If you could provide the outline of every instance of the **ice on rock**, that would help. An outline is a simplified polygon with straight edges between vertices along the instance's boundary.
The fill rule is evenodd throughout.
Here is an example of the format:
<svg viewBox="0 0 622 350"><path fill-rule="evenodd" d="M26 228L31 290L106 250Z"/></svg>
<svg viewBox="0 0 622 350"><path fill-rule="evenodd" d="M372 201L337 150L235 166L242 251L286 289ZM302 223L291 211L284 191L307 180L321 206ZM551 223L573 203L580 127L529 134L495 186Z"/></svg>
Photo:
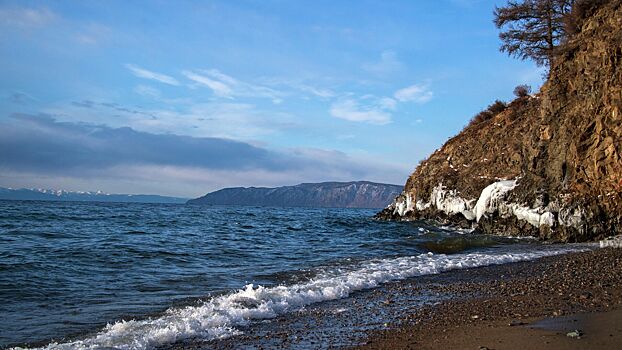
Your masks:
<svg viewBox="0 0 622 350"><path fill-rule="evenodd" d="M492 213L498 210L500 206L504 204L505 195L516 187L517 184L517 180L508 180L504 181L498 181L486 187L482 191L478 200L475 206L475 216L477 222L487 213Z"/></svg>
<svg viewBox="0 0 622 350"><path fill-rule="evenodd" d="M430 202L434 204L438 210L442 211L449 215L462 214L469 220L473 220L474 217L471 208L474 200L466 200L460 197L456 190L446 190L442 184L440 184L434 188L431 195Z"/></svg>
<svg viewBox="0 0 622 350"><path fill-rule="evenodd" d="M478 222L487 215L496 213L503 218L514 216L519 220L527 222L536 228L543 225L551 227L558 223L564 226L580 227L583 221L584 213L579 209L567 210L559 210L559 207L552 204L546 207L531 208L528 206L516 203L507 202L507 195L518 186L518 179L511 180L501 180L493 183L484 188L477 200L462 198L456 189L449 190L441 183L434 187L428 202L418 200L414 203L412 197L408 194L401 196L394 205L394 213L401 216L414 211L423 211L431 206L448 215L462 214L467 220ZM559 211L559 219L554 215Z"/></svg>
<svg viewBox="0 0 622 350"><path fill-rule="evenodd" d="M402 194L396 201L394 207L393 214L396 214L400 216L403 216L408 213L414 210L414 203L410 194Z"/></svg>

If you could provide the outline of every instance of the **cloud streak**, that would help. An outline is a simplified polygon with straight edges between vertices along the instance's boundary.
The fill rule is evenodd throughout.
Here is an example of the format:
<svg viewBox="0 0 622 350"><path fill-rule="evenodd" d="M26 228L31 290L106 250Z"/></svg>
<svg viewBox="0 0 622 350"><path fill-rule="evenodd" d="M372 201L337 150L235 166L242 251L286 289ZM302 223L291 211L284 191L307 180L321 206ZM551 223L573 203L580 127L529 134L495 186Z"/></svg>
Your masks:
<svg viewBox="0 0 622 350"><path fill-rule="evenodd" d="M351 98L347 98L338 101L332 104L329 111L332 116L337 118L355 122L366 122L366 123L382 125L387 124L391 122L391 114L386 111L386 100L384 106L380 105L371 105L364 106L357 101Z"/></svg>
<svg viewBox="0 0 622 350"><path fill-rule="evenodd" d="M267 87L238 80L215 69L201 70L194 71L185 69L182 73L185 77L198 84L209 88L217 96L227 98L241 97L260 98L266 98L270 99L276 104L280 103L283 95L281 92Z"/></svg>
<svg viewBox="0 0 622 350"><path fill-rule="evenodd" d="M395 92L394 96L398 101L403 102L414 102L422 104L427 102L431 100L433 96L433 92L428 89L426 85L415 84L410 86L403 88Z"/></svg>
<svg viewBox="0 0 622 350"><path fill-rule="evenodd" d="M151 71L145 69L132 64L126 64L125 67L133 73L137 77L157 81L166 84L175 86L179 86L180 84L177 79L167 75Z"/></svg>

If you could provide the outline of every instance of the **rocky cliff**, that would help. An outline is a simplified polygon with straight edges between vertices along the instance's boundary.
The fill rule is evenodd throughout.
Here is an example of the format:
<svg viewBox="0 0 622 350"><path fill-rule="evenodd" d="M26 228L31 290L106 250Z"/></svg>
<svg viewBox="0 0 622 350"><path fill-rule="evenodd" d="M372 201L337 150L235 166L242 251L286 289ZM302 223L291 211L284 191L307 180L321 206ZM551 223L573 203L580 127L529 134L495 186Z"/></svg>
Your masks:
<svg viewBox="0 0 622 350"><path fill-rule="evenodd" d="M544 239L571 242L599 239L622 231L622 56L622 0L610 0L579 25L578 32L564 44L559 57L552 62L549 78L537 94L516 99L507 108L490 119L469 125L419 165L407 181L404 191L384 210L377 216L381 218L411 220L426 219L477 229L486 233L506 235L531 235Z"/></svg>
<svg viewBox="0 0 622 350"><path fill-rule="evenodd" d="M288 186L273 188L244 187L228 188L216 191L199 198L188 201L189 204L236 205L266 206L303 207L330 207L353 208L382 208L389 204L402 190L402 186L383 184L364 181L357 182L339 182L305 183L294 186Z"/></svg>

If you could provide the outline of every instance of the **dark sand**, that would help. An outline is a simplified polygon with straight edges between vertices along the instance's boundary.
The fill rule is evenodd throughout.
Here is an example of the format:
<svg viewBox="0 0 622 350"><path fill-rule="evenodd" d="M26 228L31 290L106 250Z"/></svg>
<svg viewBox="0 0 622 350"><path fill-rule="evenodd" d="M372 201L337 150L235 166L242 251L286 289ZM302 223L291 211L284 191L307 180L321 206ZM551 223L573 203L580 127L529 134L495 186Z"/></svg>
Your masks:
<svg viewBox="0 0 622 350"><path fill-rule="evenodd" d="M459 298L443 302L437 305L424 307L408 316L408 320L394 328L371 332L366 344L359 347L367 349L610 349L622 349L622 249L601 249L596 251L546 258L531 262L468 270L464 272L463 280L447 284L439 289L455 294ZM581 338L572 338L566 334L574 330L580 330Z"/></svg>
<svg viewBox="0 0 622 350"><path fill-rule="evenodd" d="M519 350L542 349L622 349L622 310L618 309L613 311L572 315L567 317L557 318L548 318L541 321L532 323L529 319L523 321L528 324L520 326L511 326L505 321L485 321L468 327L450 328L445 332L437 330L424 332L420 336L432 336L429 340L414 340L400 333L393 340L385 339L364 348L403 349L513 349ZM569 337L567 333L579 330L584 334L578 338Z"/></svg>

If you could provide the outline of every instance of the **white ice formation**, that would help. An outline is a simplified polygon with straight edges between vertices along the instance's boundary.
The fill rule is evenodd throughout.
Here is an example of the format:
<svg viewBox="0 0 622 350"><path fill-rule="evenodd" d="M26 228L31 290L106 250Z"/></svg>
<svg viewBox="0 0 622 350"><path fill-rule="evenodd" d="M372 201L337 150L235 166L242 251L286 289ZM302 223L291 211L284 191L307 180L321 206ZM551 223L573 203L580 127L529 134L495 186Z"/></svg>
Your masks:
<svg viewBox="0 0 622 350"><path fill-rule="evenodd" d="M559 209L556 202L547 205L534 208L521 203L512 203L507 200L508 194L515 189L518 183L517 179L494 182L482 190L478 199L464 199L456 189L448 189L441 183L434 187L428 201L416 198L409 193L403 193L388 207L393 209L393 214L403 217L413 212L426 210L431 207L446 214L451 215L461 214L468 220L478 222L483 218L496 213L502 218L515 217L519 220L527 222L533 226L538 228L543 225L550 227L557 225L580 228L584 220L585 212L579 208L569 209L565 208Z"/></svg>

